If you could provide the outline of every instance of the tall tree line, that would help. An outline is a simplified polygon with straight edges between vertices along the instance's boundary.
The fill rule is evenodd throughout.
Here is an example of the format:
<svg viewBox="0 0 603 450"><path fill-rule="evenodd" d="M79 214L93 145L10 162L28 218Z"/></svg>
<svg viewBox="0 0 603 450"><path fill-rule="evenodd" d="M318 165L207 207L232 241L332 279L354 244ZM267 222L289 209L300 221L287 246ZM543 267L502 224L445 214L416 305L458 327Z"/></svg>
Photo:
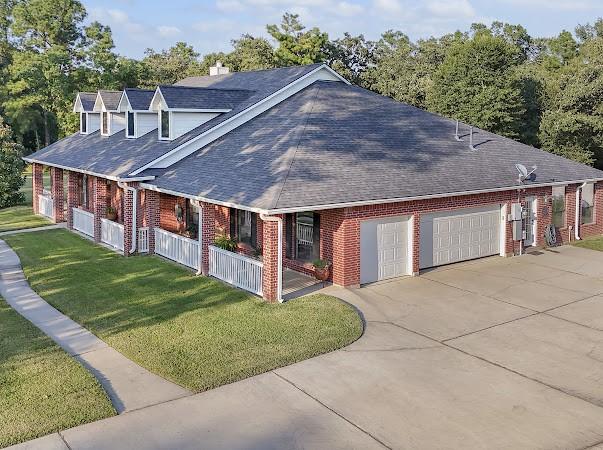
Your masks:
<svg viewBox="0 0 603 450"><path fill-rule="evenodd" d="M433 112L445 115L576 160L603 168L603 18L593 18L593 24L578 25L573 33L565 30L550 38L533 38L523 26L495 22L489 26L474 24L469 30L415 41L399 30L387 30L375 41L347 33L334 40L318 28L306 28L295 14L285 14L280 24L270 24L266 27L271 40L246 34L232 41L232 51L201 55L184 41L160 52L148 48L140 61L116 54L110 28L97 22L85 25L86 10L78 0L0 0L0 47L0 115L13 129L14 137L28 152L40 148L77 129L77 119L70 112L76 92L102 88L147 87L172 83L186 76L206 75L211 65L219 60L236 72L321 62L326 62L350 81L362 87Z"/></svg>

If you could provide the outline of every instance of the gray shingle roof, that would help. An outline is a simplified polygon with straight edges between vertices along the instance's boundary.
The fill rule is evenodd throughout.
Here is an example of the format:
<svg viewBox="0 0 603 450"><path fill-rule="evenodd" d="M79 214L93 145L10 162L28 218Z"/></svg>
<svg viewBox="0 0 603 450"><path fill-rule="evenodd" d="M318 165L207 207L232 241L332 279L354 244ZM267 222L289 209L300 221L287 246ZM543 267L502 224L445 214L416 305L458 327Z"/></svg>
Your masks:
<svg viewBox="0 0 603 450"><path fill-rule="evenodd" d="M142 137L135 139L127 139L124 132L119 132L110 137L101 136L98 132L87 135L71 135L27 157L41 163L55 164L76 169L94 171L100 174L123 177L202 133L270 95L320 66L320 63L307 66L291 67L263 71L235 73L211 77L193 77L182 80L178 85L185 85L206 87L210 86L220 89L245 89L254 90L253 94L228 113L224 113L177 138L171 141L161 141L157 139L157 131L152 131ZM102 92L117 92L116 109L122 93L115 91L101 91Z"/></svg>
<svg viewBox="0 0 603 450"><path fill-rule="evenodd" d="M81 92L77 95L79 95L80 101L85 112L92 112L93 110L97 94L95 93L85 92Z"/></svg>
<svg viewBox="0 0 603 450"><path fill-rule="evenodd" d="M213 109L217 110L228 109L232 109L252 95L254 91L238 89L221 89L198 87L174 86L164 86L159 87L162 95L169 108L180 109Z"/></svg>
<svg viewBox="0 0 603 450"><path fill-rule="evenodd" d="M99 90L99 94L102 100L105 107L108 111L112 111L116 110L119 104L120 98L121 100L122 91Z"/></svg>
<svg viewBox="0 0 603 450"><path fill-rule="evenodd" d="M148 110L155 91L151 90L131 88L126 88L125 90L127 98L133 110Z"/></svg>
<svg viewBox="0 0 603 450"><path fill-rule="evenodd" d="M317 82L299 93L169 168L152 183L159 187L215 200L264 209L304 208L321 205L485 190L511 187L517 184L516 163L538 166L536 180L524 184L572 181L596 178L603 179L603 172L494 134L479 130L474 135L475 150L470 149L467 135L461 143L454 139L455 122L445 118L344 83L334 82ZM468 132L468 126L461 125L461 134Z"/></svg>

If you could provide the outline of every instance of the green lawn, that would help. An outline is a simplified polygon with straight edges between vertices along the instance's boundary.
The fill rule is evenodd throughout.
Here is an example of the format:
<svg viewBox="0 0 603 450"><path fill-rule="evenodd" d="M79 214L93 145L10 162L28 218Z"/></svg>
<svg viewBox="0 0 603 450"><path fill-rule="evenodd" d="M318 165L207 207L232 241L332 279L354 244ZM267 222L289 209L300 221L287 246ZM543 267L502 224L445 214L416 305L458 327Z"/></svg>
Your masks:
<svg viewBox="0 0 603 450"><path fill-rule="evenodd" d="M0 447L11 445L74 426L114 415L115 411L104 391L94 377L28 321L20 316L6 304L0 296Z"/></svg>
<svg viewBox="0 0 603 450"><path fill-rule="evenodd" d="M64 230L53 230L37 233L8 236L6 240L19 254L27 277L35 290L54 306L87 328L128 357L150 370L194 391L200 391L238 380L339 348L356 340L362 334L362 322L353 308L333 297L317 295L295 300L282 305L266 303L262 300L210 278L194 276L191 272L155 257L146 256L125 258Z"/></svg>
<svg viewBox="0 0 603 450"><path fill-rule="evenodd" d="M49 225L53 222L42 216L33 214L32 206L16 206L14 207L0 209L0 232L21 229L31 228Z"/></svg>
<svg viewBox="0 0 603 450"><path fill-rule="evenodd" d="M580 247L599 251L603 251L603 236L598 236L596 237L591 237L578 241L574 241L573 245Z"/></svg>

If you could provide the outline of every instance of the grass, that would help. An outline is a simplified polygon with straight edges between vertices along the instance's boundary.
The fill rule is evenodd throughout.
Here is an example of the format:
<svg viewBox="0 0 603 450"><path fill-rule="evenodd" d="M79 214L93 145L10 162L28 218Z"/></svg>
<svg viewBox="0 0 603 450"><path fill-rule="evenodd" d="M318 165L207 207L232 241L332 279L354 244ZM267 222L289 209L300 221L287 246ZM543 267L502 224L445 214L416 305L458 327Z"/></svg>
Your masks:
<svg viewBox="0 0 603 450"><path fill-rule="evenodd" d="M19 254L27 277L33 288L54 306L90 330L126 356L152 371L194 391L203 391L340 348L356 340L362 333L361 319L353 308L333 297L318 295L298 299L282 305L269 304L260 299L210 278L195 276L189 271L155 257L146 256L125 258L64 230L54 230L37 233L8 236L6 240Z"/></svg>
<svg viewBox="0 0 603 450"><path fill-rule="evenodd" d="M95 378L40 331L8 306L0 296L0 447L11 445L74 426L114 415L115 412L107 396Z"/></svg>
<svg viewBox="0 0 603 450"><path fill-rule="evenodd" d="M53 222L42 216L34 214L31 206L15 206L7 208L0 209L0 232L21 229L31 228L49 225Z"/></svg>
<svg viewBox="0 0 603 450"><path fill-rule="evenodd" d="M592 237L585 238L579 241L575 241L573 244L575 246L599 251L603 251L603 236L598 236Z"/></svg>

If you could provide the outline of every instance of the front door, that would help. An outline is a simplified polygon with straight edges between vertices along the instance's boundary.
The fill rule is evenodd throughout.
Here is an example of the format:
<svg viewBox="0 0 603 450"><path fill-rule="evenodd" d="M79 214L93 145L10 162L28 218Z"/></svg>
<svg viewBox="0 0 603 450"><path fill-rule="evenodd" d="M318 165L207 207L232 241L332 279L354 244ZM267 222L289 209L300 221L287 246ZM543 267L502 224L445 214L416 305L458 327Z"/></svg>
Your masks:
<svg viewBox="0 0 603 450"><path fill-rule="evenodd" d="M524 247L532 246L536 246L536 224L537 226L536 217L536 197L530 196L531 197L526 197L524 227L526 234L524 241Z"/></svg>

